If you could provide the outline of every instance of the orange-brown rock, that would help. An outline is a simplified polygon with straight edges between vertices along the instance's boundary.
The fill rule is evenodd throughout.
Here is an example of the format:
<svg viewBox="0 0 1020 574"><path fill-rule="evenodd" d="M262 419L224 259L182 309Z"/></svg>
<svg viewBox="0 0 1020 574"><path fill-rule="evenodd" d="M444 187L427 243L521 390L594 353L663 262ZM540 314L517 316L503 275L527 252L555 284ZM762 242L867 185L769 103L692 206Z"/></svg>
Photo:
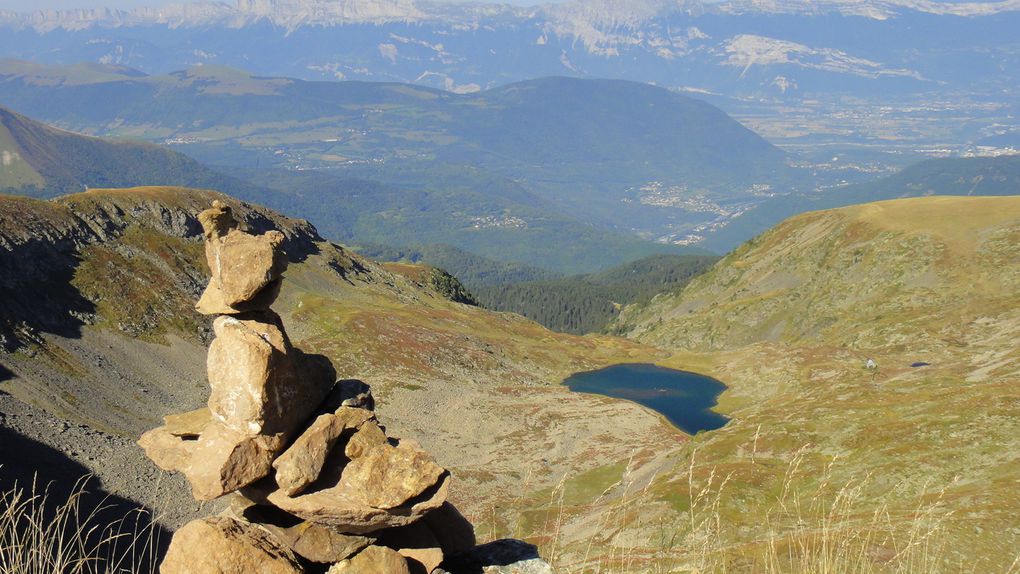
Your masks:
<svg viewBox="0 0 1020 574"><path fill-rule="evenodd" d="M212 279L196 304L195 309L200 313L206 315L232 315L255 311L261 311L268 310L278 297L282 284L282 278L271 282L250 299L242 302L229 303L226 295L220 286L218 280Z"/></svg>
<svg viewBox="0 0 1020 574"><path fill-rule="evenodd" d="M161 469L167 471L181 471L187 467L197 446L197 440L184 438L171 433L165 425L151 430L144 433L136 443L144 449L147 456Z"/></svg>
<svg viewBox="0 0 1020 574"><path fill-rule="evenodd" d="M214 422L200 437L186 466L182 469L192 488L193 496L199 500L211 500L241 488L268 475L271 469L272 461L285 444L285 438L282 434L272 435L251 435Z"/></svg>
<svg viewBox="0 0 1020 574"><path fill-rule="evenodd" d="M396 551L405 558L410 574L428 574L440 566L443 561L444 557L443 551L437 547L429 548L401 548Z"/></svg>
<svg viewBox="0 0 1020 574"><path fill-rule="evenodd" d="M330 526L342 533L355 534L371 533L384 528L402 526L416 522L429 512L441 506L448 496L449 474L443 472L437 483L415 499L402 506L388 509L376 508L364 504L359 493L338 485L324 487L292 498L279 490L269 493L267 497L268 502L285 511L306 520Z"/></svg>
<svg viewBox="0 0 1020 574"><path fill-rule="evenodd" d="M231 428L254 435L263 432L268 420L281 417L285 408L285 399L292 393L282 388L285 380L285 370L292 368L288 357L291 347L278 315L270 311L238 317L222 316L214 321L213 326L216 337L210 346L207 358L207 368L211 392L208 405L216 419ZM280 432L278 427L271 431Z"/></svg>
<svg viewBox="0 0 1020 574"><path fill-rule="evenodd" d="M282 546L270 533L259 527L226 517L211 517L190 522L175 533L160 569L160 574L299 574L303 571L294 554Z"/></svg>
<svg viewBox="0 0 1020 574"><path fill-rule="evenodd" d="M372 421L368 421L362 425L354 435L350 438L345 447L345 454L348 458L353 459L361 457L373 448L382 445L387 444L387 438L378 424Z"/></svg>
<svg viewBox="0 0 1020 574"><path fill-rule="evenodd" d="M326 574L410 574L405 558L395 551L386 547L376 546L369 546L352 558L338 563L331 567Z"/></svg>
<svg viewBox="0 0 1020 574"><path fill-rule="evenodd" d="M286 546L296 554L310 561L322 564L332 564L348 558L369 545L373 543L374 539L361 536L342 534L329 527L309 522L303 522L297 525L285 528L269 525L264 526L269 530Z"/></svg>
<svg viewBox="0 0 1020 574"><path fill-rule="evenodd" d="M204 236L205 240L217 239L225 235L237 227L237 223L233 215L232 208L218 200L214 200L211 207L199 213L198 219L203 228Z"/></svg>
<svg viewBox="0 0 1020 574"><path fill-rule="evenodd" d="M387 509L396 508L417 497L436 484L445 471L434 462L431 457L418 446L407 441L402 441L396 448L388 444L382 444L370 449L361 456L352 460L344 469L338 486L349 493L352 498L372 508Z"/></svg>
<svg viewBox="0 0 1020 574"><path fill-rule="evenodd" d="M300 492L319 477L328 455L337 441L346 430L354 431L374 417L372 411L342 407L335 413L329 413L321 415L315 419L283 454L272 463L276 471L276 481L282 491L291 496Z"/></svg>
<svg viewBox="0 0 1020 574"><path fill-rule="evenodd" d="M164 417L164 426L169 433L175 436L189 438L196 438L202 433L212 420L212 415L210 410L206 406L195 410L182 413L171 414Z"/></svg>

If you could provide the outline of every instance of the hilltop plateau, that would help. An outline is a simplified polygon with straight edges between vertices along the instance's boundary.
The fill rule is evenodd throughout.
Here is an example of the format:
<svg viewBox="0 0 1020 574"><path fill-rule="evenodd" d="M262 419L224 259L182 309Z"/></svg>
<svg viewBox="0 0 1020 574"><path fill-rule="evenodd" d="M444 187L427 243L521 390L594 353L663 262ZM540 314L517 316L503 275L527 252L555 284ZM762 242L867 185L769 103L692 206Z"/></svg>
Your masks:
<svg viewBox="0 0 1020 574"><path fill-rule="evenodd" d="M896 568L909 558L910 569L1007 571L1015 559L1020 537L1015 521L1020 505L1016 492L1020 453L1017 385L1020 369L1015 335L1020 319L1015 297L1020 287L1020 197L949 197L886 201L798 215L740 247L677 294L662 294L646 304L625 308L615 326L616 332L674 353L664 364L711 374L730 386L721 398L720 410L733 418L724 428L695 437L696 461L661 478L662 489L688 470L696 485L727 478L716 512L723 520L714 531L713 560L755 565L771 556L787 566L814 569L836 556L833 544L847 544L840 563ZM925 537L924 557L911 550L911 539ZM800 548L793 563L783 561L783 548ZM746 528L755 522L768 528Z"/></svg>

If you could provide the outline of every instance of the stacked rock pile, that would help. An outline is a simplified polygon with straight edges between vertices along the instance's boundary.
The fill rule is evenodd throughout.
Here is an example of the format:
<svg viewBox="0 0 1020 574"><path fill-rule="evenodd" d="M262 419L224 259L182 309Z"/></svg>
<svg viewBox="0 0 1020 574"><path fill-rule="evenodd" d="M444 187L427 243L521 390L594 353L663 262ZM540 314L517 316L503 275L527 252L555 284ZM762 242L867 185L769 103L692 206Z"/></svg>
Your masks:
<svg viewBox="0 0 1020 574"><path fill-rule="evenodd" d="M230 508L220 515L191 521L175 533L161 568L162 574L249 573L283 574L311 572L400 574L440 572L443 559L475 547L473 528L446 499L451 476L413 441L390 438L376 417L370 388L359 381L337 381L334 369L326 358L303 353L291 345L280 317L269 308L279 292L287 260L281 248L284 236L275 230L256 237L238 229L229 207L218 202L198 216L205 233L206 254L212 277L196 308L202 313L217 316L213 323L215 336L208 353L208 377L211 389L207 408L165 417L165 425L145 433L138 442L161 469L183 472L197 500L209 500L230 494Z"/></svg>

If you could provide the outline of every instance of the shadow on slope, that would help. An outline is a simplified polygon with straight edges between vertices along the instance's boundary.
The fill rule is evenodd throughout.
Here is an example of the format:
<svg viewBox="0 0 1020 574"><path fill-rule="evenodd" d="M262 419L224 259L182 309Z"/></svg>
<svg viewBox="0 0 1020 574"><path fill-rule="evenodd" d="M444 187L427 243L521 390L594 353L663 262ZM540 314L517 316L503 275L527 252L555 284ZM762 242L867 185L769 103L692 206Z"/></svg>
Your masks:
<svg viewBox="0 0 1020 574"><path fill-rule="evenodd" d="M64 537L64 544L82 542L85 548L96 548L96 561L87 572L104 572L108 566L115 571L129 571L140 574L153 573L170 540L170 532L151 521L152 512L135 502L106 492L89 470L58 450L24 436L9 428L0 426L0 505L8 511L16 507L17 491L21 490L20 501L31 506L34 520L42 520L43 527L59 523L63 516L69 520L53 533ZM32 528L24 516L15 527L21 529ZM69 516L61 507L70 501L73 509ZM6 369L0 368L0 380L8 375ZM5 521L0 523L5 530L12 525Z"/></svg>
<svg viewBox="0 0 1020 574"><path fill-rule="evenodd" d="M7 271L6 276L0 283L0 347L13 351L22 347L34 337L31 333L46 332L69 338L79 338L86 318L95 312L95 306L71 283L80 260L76 255L74 242L68 238L59 239L41 238L29 240L15 251L0 252L0 262Z"/></svg>

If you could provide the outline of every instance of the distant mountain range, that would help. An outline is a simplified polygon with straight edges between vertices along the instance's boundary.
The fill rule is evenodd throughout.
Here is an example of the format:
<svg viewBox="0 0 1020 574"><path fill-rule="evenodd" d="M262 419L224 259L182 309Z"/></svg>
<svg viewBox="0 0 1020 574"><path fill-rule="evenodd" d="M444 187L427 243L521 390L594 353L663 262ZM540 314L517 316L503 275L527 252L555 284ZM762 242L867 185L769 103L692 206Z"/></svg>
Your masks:
<svg viewBox="0 0 1020 574"><path fill-rule="evenodd" d="M859 94L959 90L971 92L1016 85L1018 49L1014 31L1020 22L1020 4L1016 0L957 2L922 0L826 0L822 1L740 0L705 2L694 0L585 0L532 7L474 3L460 4L406 0L239 0L235 3L195 2L132 10L90 9L26 13L0 12L0 54L68 65L82 60L131 66L152 73L163 73L197 64L229 65L273 75L411 82L458 91L474 91L514 81L555 74L633 79L678 88L730 95L778 97L834 92Z"/></svg>
<svg viewBox="0 0 1020 574"><path fill-rule="evenodd" d="M319 82L255 76L233 69L204 66L157 77L120 67L95 64L55 67L10 60L0 62L0 103L64 128L97 135L135 138L164 143L233 176L302 200L303 206L285 206L304 214L336 214L319 220L324 231L344 240L411 244L446 243L506 261L519 261L569 272L587 272L700 241L752 206L777 193L788 193L807 182L806 172L790 167L788 155L706 102L650 85L625 81L549 77L462 95L406 84L355 82ZM583 256L573 250L583 236L593 245L616 235L618 251L599 250ZM382 184L350 193L352 181ZM272 198L258 200L279 208Z"/></svg>
<svg viewBox="0 0 1020 574"><path fill-rule="evenodd" d="M350 243L376 242L399 246L435 242L451 243L504 263L522 261L547 268L571 272L599 269L655 253L689 252L693 249L655 243L613 230L588 224L561 212L506 179L466 171L445 180L446 187L428 188L418 184L392 184L350 177L332 171L312 170L212 168L167 148L151 144L89 137L53 128L0 107L0 193L48 198L96 187L139 185L189 185L231 193L246 200L266 204L322 223L322 231L332 240Z"/></svg>

